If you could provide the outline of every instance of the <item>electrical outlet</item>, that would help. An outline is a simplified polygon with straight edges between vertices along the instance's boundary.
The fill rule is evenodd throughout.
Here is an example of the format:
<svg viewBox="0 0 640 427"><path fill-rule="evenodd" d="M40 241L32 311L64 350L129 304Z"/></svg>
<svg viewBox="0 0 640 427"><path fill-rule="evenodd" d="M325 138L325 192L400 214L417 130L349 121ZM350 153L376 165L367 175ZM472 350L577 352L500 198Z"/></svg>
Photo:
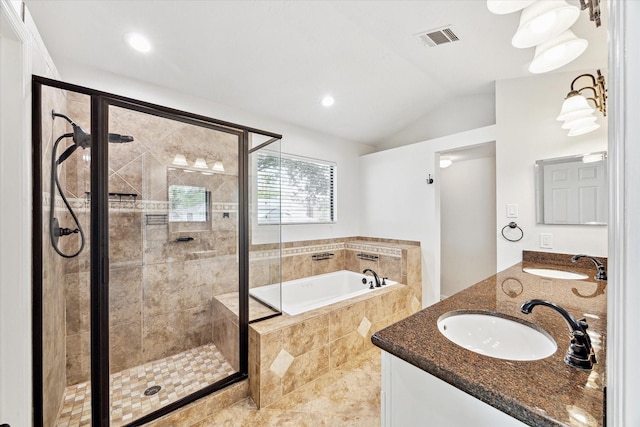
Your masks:
<svg viewBox="0 0 640 427"><path fill-rule="evenodd" d="M552 249L553 247L553 235L550 233L540 233L540 248L547 249Z"/></svg>
<svg viewBox="0 0 640 427"><path fill-rule="evenodd" d="M506 205L507 209L507 215L506 213L507 218L517 218L518 216L518 204L508 204Z"/></svg>

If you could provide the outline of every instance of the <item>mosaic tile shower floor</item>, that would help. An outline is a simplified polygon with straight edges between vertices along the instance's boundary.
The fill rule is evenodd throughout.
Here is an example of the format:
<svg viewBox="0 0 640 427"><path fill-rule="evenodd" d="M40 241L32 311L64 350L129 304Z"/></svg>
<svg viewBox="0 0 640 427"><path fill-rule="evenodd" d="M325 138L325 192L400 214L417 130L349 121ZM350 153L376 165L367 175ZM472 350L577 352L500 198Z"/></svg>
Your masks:
<svg viewBox="0 0 640 427"><path fill-rule="evenodd" d="M197 348L110 375L111 412L112 426L121 426L232 374L235 372L215 346L210 344ZM68 427L91 426L90 404L91 398L89 381L66 388L62 407L55 427ZM144 396L145 389L157 385L162 387L158 393L150 396Z"/></svg>

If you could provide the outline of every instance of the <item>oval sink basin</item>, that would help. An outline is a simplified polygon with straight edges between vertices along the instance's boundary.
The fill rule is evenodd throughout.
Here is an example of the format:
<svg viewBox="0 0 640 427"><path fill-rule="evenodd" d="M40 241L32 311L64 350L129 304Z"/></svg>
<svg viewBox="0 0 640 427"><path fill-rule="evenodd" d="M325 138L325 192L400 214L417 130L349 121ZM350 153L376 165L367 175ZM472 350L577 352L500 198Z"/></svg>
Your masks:
<svg viewBox="0 0 640 427"><path fill-rule="evenodd" d="M557 344L547 332L535 325L513 317L490 312L466 311L445 312L438 320L438 329L445 337L456 344L474 352L495 358L522 361L543 359L554 354L557 349Z"/></svg>
<svg viewBox="0 0 640 427"><path fill-rule="evenodd" d="M588 275L583 274L569 271L551 269L539 268L523 268L524 272L535 275L548 278L562 279L573 280L583 280L588 278Z"/></svg>

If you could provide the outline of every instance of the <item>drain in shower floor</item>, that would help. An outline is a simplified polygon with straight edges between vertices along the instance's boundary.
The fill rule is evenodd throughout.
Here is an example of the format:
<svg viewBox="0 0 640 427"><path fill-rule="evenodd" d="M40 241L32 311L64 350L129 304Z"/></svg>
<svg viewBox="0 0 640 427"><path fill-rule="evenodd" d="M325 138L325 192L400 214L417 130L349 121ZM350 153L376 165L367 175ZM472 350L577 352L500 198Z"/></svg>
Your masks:
<svg viewBox="0 0 640 427"><path fill-rule="evenodd" d="M161 390L161 386L156 385L148 388L144 391L144 395L147 396L152 396L156 394Z"/></svg>

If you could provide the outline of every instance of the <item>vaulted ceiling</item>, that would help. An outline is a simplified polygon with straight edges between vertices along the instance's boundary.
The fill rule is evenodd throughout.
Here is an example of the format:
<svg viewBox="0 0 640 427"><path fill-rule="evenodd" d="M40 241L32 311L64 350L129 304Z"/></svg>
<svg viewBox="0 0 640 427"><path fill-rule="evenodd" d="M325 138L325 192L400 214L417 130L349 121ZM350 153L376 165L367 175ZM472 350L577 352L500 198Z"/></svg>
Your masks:
<svg viewBox="0 0 640 427"><path fill-rule="evenodd" d="M134 0L98 1L26 0L27 5L54 60L73 62L170 88L213 101L362 143L376 145L433 111L450 99L472 95L493 95L495 80L531 76L527 69L535 48L517 49L510 44L521 14L495 15L489 12L484 0L373 1L152 1ZM578 36L589 40L590 46L584 55L557 71L580 70L606 66L606 7L604 3L605 25L598 30L584 11L572 29ZM426 47L413 34L449 25L460 40L434 47ZM125 43L124 35L132 31L143 33L151 40L153 50L145 55L134 51ZM326 93L336 98L332 108L324 108L319 102Z"/></svg>

